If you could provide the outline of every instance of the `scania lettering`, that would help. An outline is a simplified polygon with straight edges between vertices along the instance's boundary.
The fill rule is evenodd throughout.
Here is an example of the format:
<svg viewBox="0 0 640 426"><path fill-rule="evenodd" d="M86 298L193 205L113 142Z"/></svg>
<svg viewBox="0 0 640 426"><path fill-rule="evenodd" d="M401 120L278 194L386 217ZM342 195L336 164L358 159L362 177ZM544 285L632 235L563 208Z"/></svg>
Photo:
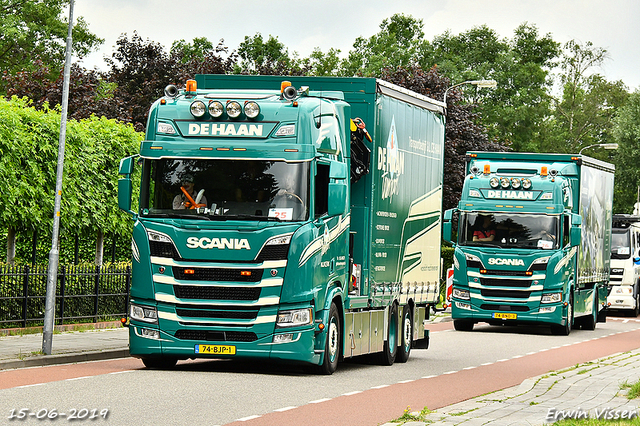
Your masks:
<svg viewBox="0 0 640 426"><path fill-rule="evenodd" d="M452 296L452 316L455 330L471 331L476 323L485 322L495 325L537 324L548 325L554 334L568 335L573 327L594 330L597 322L606 320L607 292L610 270L611 228L614 166L582 155L555 154L469 152L466 158L466 176L458 208L445 211L443 231L444 239L454 245ZM452 217L458 215L457 241L452 241Z"/></svg>
<svg viewBox="0 0 640 426"><path fill-rule="evenodd" d="M424 324L439 299L440 256L444 141L444 104L381 80L360 78L246 76L198 75L181 90L169 85L164 96L151 106L146 134L138 155L120 161L119 206L133 216L133 252L129 318L130 354L151 368L170 368L179 360L193 358L262 359L307 366L324 374L334 373L339 360L373 353L383 365L406 362L412 349L427 349L430 335ZM139 188L139 199L132 209L133 180Z"/></svg>

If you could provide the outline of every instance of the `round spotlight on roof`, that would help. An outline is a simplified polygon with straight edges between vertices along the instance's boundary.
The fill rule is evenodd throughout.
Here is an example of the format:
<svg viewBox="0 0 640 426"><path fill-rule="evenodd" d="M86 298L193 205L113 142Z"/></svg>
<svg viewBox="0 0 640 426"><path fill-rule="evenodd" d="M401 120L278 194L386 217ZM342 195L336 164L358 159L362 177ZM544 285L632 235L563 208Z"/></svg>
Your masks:
<svg viewBox="0 0 640 426"><path fill-rule="evenodd" d="M242 112L242 110L241 106L238 102L234 101L231 101L227 103L227 113L231 118L235 118L239 117Z"/></svg>
<svg viewBox="0 0 640 426"><path fill-rule="evenodd" d="M491 187L494 188L498 188L500 183L498 178L494 176L489 181Z"/></svg>
<svg viewBox="0 0 640 426"><path fill-rule="evenodd" d="M511 181L511 185L513 189L517 189L520 188L521 184L521 183L520 179L516 178L512 178Z"/></svg>
<svg viewBox="0 0 640 426"><path fill-rule="evenodd" d="M206 112L206 108L205 104L201 101L200 100L196 100L191 104L190 109L191 112L193 116L197 118L201 118Z"/></svg>
<svg viewBox="0 0 640 426"><path fill-rule="evenodd" d="M211 116L215 118L219 118L224 112L224 107L222 103L218 101L211 101L209 104L209 112Z"/></svg>
<svg viewBox="0 0 640 426"><path fill-rule="evenodd" d="M255 102L254 101L250 101L245 103L244 108L245 115L249 118L253 119L257 117L260 113L260 109L259 105Z"/></svg>
<svg viewBox="0 0 640 426"><path fill-rule="evenodd" d="M525 178L525 179L522 180L522 185L523 189L530 189L532 185L532 183L530 179Z"/></svg>
<svg viewBox="0 0 640 426"><path fill-rule="evenodd" d="M504 177L503 177L501 178L500 179L500 186L503 188L508 188L510 185L510 181L508 178Z"/></svg>

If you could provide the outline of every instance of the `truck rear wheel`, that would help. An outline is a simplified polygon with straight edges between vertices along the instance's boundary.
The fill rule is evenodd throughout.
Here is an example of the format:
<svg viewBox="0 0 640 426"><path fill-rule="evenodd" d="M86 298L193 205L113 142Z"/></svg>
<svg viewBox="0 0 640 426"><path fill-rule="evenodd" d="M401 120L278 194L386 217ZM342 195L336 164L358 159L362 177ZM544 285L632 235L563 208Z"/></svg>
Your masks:
<svg viewBox="0 0 640 426"><path fill-rule="evenodd" d="M319 371L321 374L330 375L336 371L340 354L341 336L340 319L337 307L334 302L331 305L327 327L327 334L324 351L323 362L319 367Z"/></svg>
<svg viewBox="0 0 640 426"><path fill-rule="evenodd" d="M398 352L396 356L396 362L403 363L407 362L409 358L412 345L413 333L413 325L412 310L409 305L404 305L401 321L401 343L398 349Z"/></svg>
<svg viewBox="0 0 640 426"><path fill-rule="evenodd" d="M383 352L379 354L379 358L380 364L389 366L393 364L395 361L398 349L398 311L397 306L395 303L390 306L389 314L388 327L386 339L383 346Z"/></svg>
<svg viewBox="0 0 640 426"><path fill-rule="evenodd" d="M170 357L150 357L148 358L143 358L141 359L146 368L151 369L156 369L160 370L171 369L177 364L177 359Z"/></svg>

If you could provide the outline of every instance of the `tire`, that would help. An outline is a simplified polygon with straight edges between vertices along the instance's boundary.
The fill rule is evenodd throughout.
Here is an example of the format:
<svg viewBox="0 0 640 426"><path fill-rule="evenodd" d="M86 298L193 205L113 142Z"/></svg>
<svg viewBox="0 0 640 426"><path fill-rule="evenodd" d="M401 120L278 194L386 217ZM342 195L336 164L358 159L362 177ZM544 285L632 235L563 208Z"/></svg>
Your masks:
<svg viewBox="0 0 640 426"><path fill-rule="evenodd" d="M330 309L325 346L322 363L319 367L319 374L330 375L336 371L341 351L341 329L340 318L337 306L333 302Z"/></svg>
<svg viewBox="0 0 640 426"><path fill-rule="evenodd" d="M177 358L167 357L154 357L150 358L143 358L141 359L146 368L150 369L161 370L167 370L171 369L175 366L177 362Z"/></svg>
<svg viewBox="0 0 640 426"><path fill-rule="evenodd" d="M635 307L632 312L633 317L638 317L639 314L640 316L640 289L636 289L635 306Z"/></svg>
<svg viewBox="0 0 640 426"><path fill-rule="evenodd" d="M596 329L597 318L598 308L599 306L597 289L596 287L594 290L594 302L593 311L590 316L586 317L582 320L582 330L590 330L592 331Z"/></svg>
<svg viewBox="0 0 640 426"><path fill-rule="evenodd" d="M467 320L455 320L453 321L454 325L454 329L457 331L472 331L474 326L474 322Z"/></svg>
<svg viewBox="0 0 640 426"><path fill-rule="evenodd" d="M571 333L573 322L573 294L570 297L569 303L567 307L568 312L567 313L567 320L564 325L560 325L554 324L551 326L551 330L552 334L556 335L560 335L567 336Z"/></svg>
<svg viewBox="0 0 640 426"><path fill-rule="evenodd" d="M406 363L409 358L411 349L413 342L413 319L412 310L409 305L404 305L401 321L401 343L397 350L396 360L395 361L399 363Z"/></svg>
<svg viewBox="0 0 640 426"><path fill-rule="evenodd" d="M389 312L389 316L386 339L383 346L383 350L379 355L379 364L387 366L391 366L395 361L398 350L398 308L395 303L391 305Z"/></svg>

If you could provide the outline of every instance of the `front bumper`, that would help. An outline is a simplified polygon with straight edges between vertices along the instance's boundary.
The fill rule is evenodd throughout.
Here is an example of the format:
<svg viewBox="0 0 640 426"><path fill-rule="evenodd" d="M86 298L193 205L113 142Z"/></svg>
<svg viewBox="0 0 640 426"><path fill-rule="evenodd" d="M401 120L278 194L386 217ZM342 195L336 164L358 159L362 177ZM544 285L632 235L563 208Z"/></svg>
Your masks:
<svg viewBox="0 0 640 426"><path fill-rule="evenodd" d="M320 364L322 354L314 353L315 332L313 328L301 330L284 330L276 334L293 334L291 341L280 343L274 343L273 334L268 335L251 342L229 341L217 341L186 339L180 339L160 329L158 339L146 337L141 329L159 330L152 325L131 322L129 329L130 355L137 358L154 357L172 357L180 359L199 358L254 358L289 361L303 363ZM230 355L218 355L204 354L196 352L197 345L210 345L233 346L236 354Z"/></svg>
<svg viewBox="0 0 640 426"><path fill-rule="evenodd" d="M454 298L452 305L452 319L457 320L469 320L475 322L483 322L513 324L525 323L534 324L557 324L564 325L566 321L566 307L561 303L524 305L518 306L519 310L491 310L483 309L472 300L463 300Z"/></svg>

